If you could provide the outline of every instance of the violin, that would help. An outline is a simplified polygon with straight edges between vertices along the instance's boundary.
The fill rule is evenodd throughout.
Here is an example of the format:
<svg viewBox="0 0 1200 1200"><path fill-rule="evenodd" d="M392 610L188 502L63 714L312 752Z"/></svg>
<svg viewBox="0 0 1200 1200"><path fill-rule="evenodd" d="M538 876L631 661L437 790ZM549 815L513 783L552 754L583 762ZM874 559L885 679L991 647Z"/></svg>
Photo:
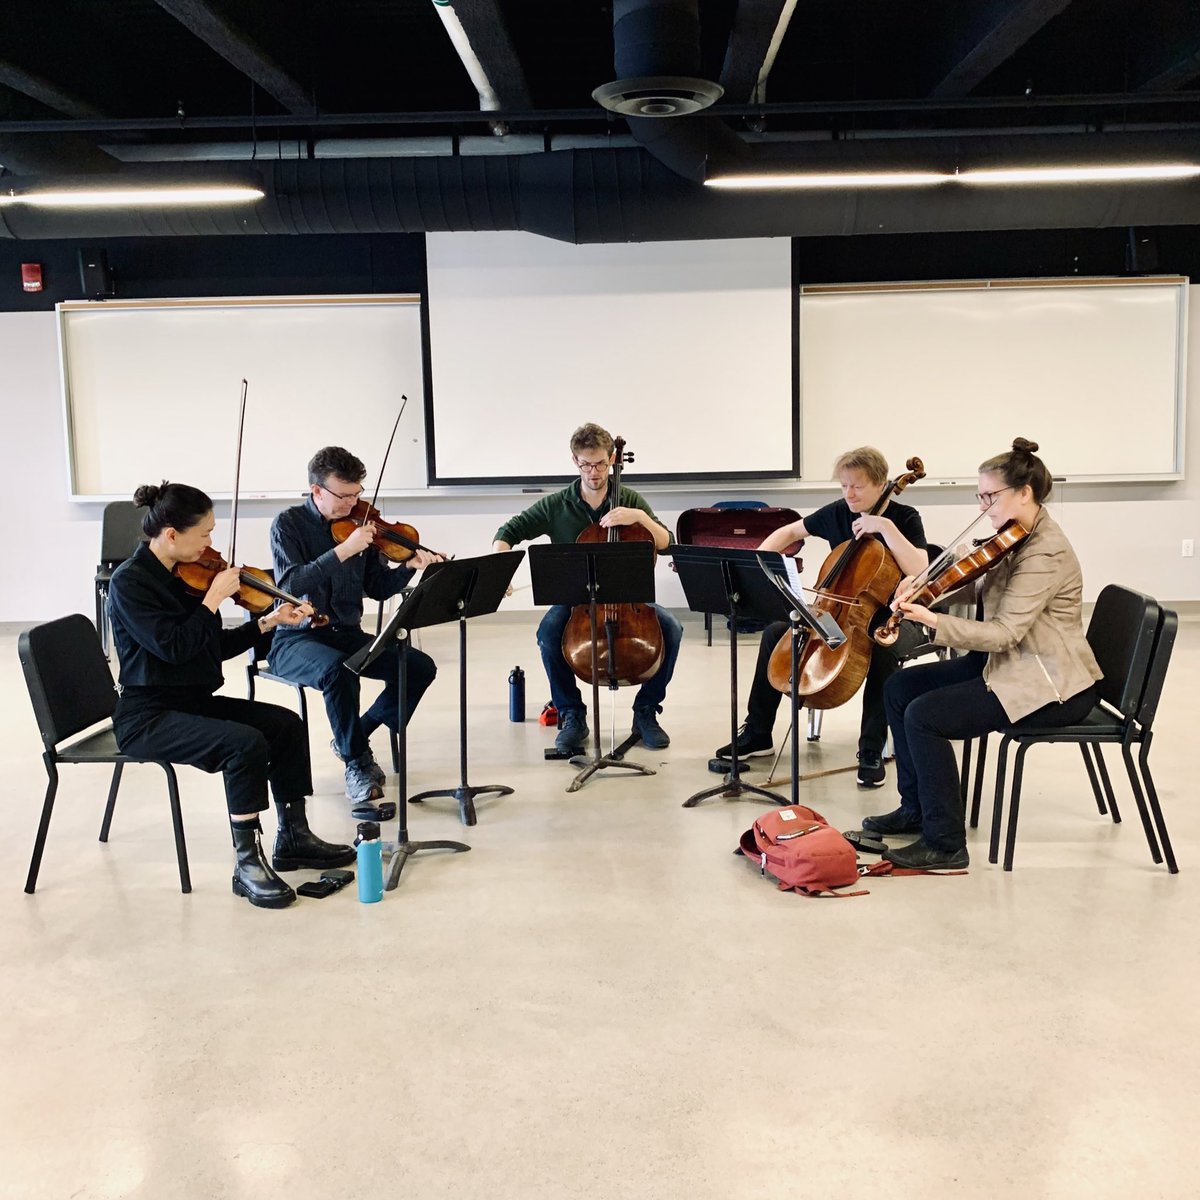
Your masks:
<svg viewBox="0 0 1200 1200"><path fill-rule="evenodd" d="M660 621L652 604L623 603L597 605L597 637L594 649L596 682L606 682L611 689L644 682L657 672L663 660L665 647ZM581 681L593 684L593 642L589 604L574 607L563 633L561 645L564 658ZM583 529L576 543L632 541L654 541L653 535L641 524L605 528L596 522ZM614 439L615 452L614 467L610 480L609 509L620 505L621 469L624 461L632 461L632 453L626 454L624 438Z"/></svg>
<svg viewBox="0 0 1200 1200"><path fill-rule="evenodd" d="M870 628L880 610L886 607L901 577L900 569L887 545L874 536L851 539L834 548L823 563L812 608L830 614L847 637L835 650L804 632L797 668L797 691L806 707L819 710L837 707L851 699L862 685L869 669L872 649ZM792 635L790 631L780 639L769 659L768 676L771 685L785 694L791 691ZM920 457L907 459L906 472L888 483L868 515L878 515L891 498L926 475Z"/></svg>
<svg viewBox="0 0 1200 1200"><path fill-rule="evenodd" d="M974 543L967 553L956 558L954 549L942 556L927 568L926 577L910 595L905 598L905 602L929 607L943 597L978 578L992 568L1006 555L1026 540L1031 532L1016 520L1010 520L991 537ZM897 609L875 630L873 637L880 645L891 645L896 641L903 613Z"/></svg>
<svg viewBox="0 0 1200 1200"><path fill-rule="evenodd" d="M306 602L276 587L272 574L268 570L243 566L239 569L240 587L232 598L237 605L244 608L257 617L266 614L278 600L298 606ZM217 575L228 569L228 565L216 550L206 547L199 558L192 562L178 562L173 571L191 594L204 597ZM328 616L314 613L310 621L311 627L320 627L328 624Z"/></svg>
<svg viewBox="0 0 1200 1200"><path fill-rule="evenodd" d="M332 522L330 528L334 540L339 543L343 542L357 529L368 523L375 525L376 529L372 545L392 562L405 563L419 550L435 555L439 553L420 543L418 532L413 526L399 522L388 522L383 519L378 509L364 500L359 500L349 514Z"/></svg>

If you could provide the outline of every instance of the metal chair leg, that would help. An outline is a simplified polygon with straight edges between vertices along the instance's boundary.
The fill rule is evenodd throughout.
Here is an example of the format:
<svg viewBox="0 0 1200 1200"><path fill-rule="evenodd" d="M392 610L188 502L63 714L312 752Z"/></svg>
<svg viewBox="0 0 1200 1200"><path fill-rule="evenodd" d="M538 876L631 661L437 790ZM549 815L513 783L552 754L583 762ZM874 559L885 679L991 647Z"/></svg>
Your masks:
<svg viewBox="0 0 1200 1200"><path fill-rule="evenodd" d="M1152 735L1148 733L1142 743L1139 758L1142 776L1146 787L1146 791L1169 872L1173 874L1178 873L1178 868L1163 816L1157 793L1148 764L1148 757Z"/></svg>
<svg viewBox="0 0 1200 1200"><path fill-rule="evenodd" d="M978 750L976 756L974 785L970 818L970 826L975 829L978 825L978 820L981 804L987 753L988 737L985 732L978 740Z"/></svg>
<svg viewBox="0 0 1200 1200"><path fill-rule="evenodd" d="M960 770L960 803L965 813L967 810L967 798L969 787L972 751L972 739L964 739L962 747ZM972 821L972 827L977 827L977 813Z"/></svg>
<svg viewBox="0 0 1200 1200"><path fill-rule="evenodd" d="M58 773L53 760L47 753L43 757L48 775L48 784L26 883L24 889L27 894L34 893L58 784Z"/></svg>
<svg viewBox="0 0 1200 1200"><path fill-rule="evenodd" d="M1003 736L997 755L997 760L988 861L994 865L998 860L1001 820L1003 811L1008 749L1012 739L1008 736ZM973 815L977 813L982 784L982 763L985 752L986 737L980 739L980 760L977 766Z"/></svg>
<svg viewBox="0 0 1200 1200"><path fill-rule="evenodd" d="M1009 806L1009 813L1003 869L1008 872L1012 870L1023 771L1024 757L1032 743L1019 744L1014 766L1013 782Z"/></svg>
<svg viewBox="0 0 1200 1200"><path fill-rule="evenodd" d="M1079 746L1097 807L1100 815L1107 815L1108 811L1089 749L1089 743L1081 742Z"/></svg>
<svg viewBox="0 0 1200 1200"><path fill-rule="evenodd" d="M119 762L115 764L100 833L98 841L107 842L109 835L118 790L122 776L124 764Z"/></svg>
<svg viewBox="0 0 1200 1200"><path fill-rule="evenodd" d="M1106 798L1110 814L1114 824L1120 824L1122 819L1118 808L1114 791L1107 767L1098 744L1093 746L1098 771Z"/></svg>
<svg viewBox="0 0 1200 1200"><path fill-rule="evenodd" d="M1127 774L1142 823L1143 830L1154 861L1157 865L1163 861L1152 826L1136 764L1133 757L1131 746L1127 740L1121 744L1121 751Z"/></svg>
<svg viewBox="0 0 1200 1200"><path fill-rule="evenodd" d="M184 833L177 777L174 767L168 763L160 763L166 774L176 849L181 888L182 893L187 894L192 890Z"/></svg>

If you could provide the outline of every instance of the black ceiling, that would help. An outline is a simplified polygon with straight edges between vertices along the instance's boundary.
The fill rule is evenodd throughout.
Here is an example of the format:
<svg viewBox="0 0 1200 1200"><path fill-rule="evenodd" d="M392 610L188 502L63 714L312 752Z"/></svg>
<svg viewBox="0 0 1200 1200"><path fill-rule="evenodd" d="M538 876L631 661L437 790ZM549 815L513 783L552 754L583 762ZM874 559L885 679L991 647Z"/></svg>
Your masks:
<svg viewBox="0 0 1200 1200"><path fill-rule="evenodd" d="M401 139L441 137L446 145L431 156L522 155L553 150L578 137L584 150L631 145L625 120L599 108L591 90L614 79L613 4L598 0L455 0L454 6L499 97L500 119L481 117L479 96L431 0L4 0L0 7L0 166L11 175L91 171L162 158L342 158L353 138L359 153L404 157ZM750 93L787 0L699 0L699 75L722 83L726 94L711 112L745 143L891 142L902 138L1003 136L1009 148L1041 134L1170 133L1200 148L1200 72L1200 4L1195 0L797 0L761 96ZM365 139L389 139L378 152L363 148Z"/></svg>

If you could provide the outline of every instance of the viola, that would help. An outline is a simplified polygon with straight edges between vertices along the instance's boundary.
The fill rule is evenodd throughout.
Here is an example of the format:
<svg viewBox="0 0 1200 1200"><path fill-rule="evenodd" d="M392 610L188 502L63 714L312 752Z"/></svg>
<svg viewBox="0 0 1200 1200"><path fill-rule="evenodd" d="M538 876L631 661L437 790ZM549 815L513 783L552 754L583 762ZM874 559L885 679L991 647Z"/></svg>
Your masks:
<svg viewBox="0 0 1200 1200"><path fill-rule="evenodd" d="M407 562L419 549L431 554L439 554L420 542L418 532L413 526L399 522L388 522L383 519L378 509L364 500L359 500L347 516L331 522L331 532L335 542L342 543L357 529L368 523L374 524L376 529L372 545L391 561L399 563Z"/></svg>
<svg viewBox="0 0 1200 1200"><path fill-rule="evenodd" d="M236 604L257 616L267 613L277 600L299 606L306 602L276 587L272 574L268 570L243 566L239 571L240 587L232 598ZM207 547L196 561L176 563L174 571L190 594L201 596L206 595L216 575L228 569L228 564L215 549ZM328 624L328 616L314 614L310 621L311 627L320 627Z"/></svg>
<svg viewBox="0 0 1200 1200"><path fill-rule="evenodd" d="M663 660L665 647L661 626L654 605L623 603L597 605L597 639L593 647L590 605L575 605L564 631L561 644L564 657L578 678L589 685L593 682L593 657L597 682L605 682L611 688L645 682L657 672ZM583 543L654 540L653 535L641 524L606 528L596 522L584 529L575 541ZM624 440L619 437L614 440L615 452L614 467L609 486L609 510L619 506L622 464L633 459L626 453Z"/></svg>
<svg viewBox="0 0 1200 1200"><path fill-rule="evenodd" d="M887 546L874 536L851 539L834 548L823 562L812 608L830 614L847 637L835 650L804 632L797 670L797 691L805 706L817 710L837 707L851 699L863 683L870 665L872 645L869 631L878 613L886 607L901 577L901 570ZM773 687L787 694L791 690L792 636L790 631L781 638L769 659L768 678ZM890 499L926 474L920 457L907 459L906 472L888 483L868 515L879 515Z"/></svg>
<svg viewBox="0 0 1200 1200"><path fill-rule="evenodd" d="M956 557L954 551L942 556L928 567L926 577L904 602L929 607L940 599L977 579L1028 538L1029 530L1016 520L1010 520L991 537L974 543L966 554ZM897 640L900 622L905 618L901 611L895 611L873 632L874 640L883 645L891 645Z"/></svg>

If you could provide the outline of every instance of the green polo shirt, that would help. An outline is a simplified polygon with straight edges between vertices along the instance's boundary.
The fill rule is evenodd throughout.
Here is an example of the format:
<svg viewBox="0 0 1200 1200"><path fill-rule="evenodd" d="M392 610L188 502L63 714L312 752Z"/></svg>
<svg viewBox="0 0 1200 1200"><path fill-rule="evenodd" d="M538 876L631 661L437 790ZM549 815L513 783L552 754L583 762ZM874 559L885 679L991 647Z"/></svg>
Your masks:
<svg viewBox="0 0 1200 1200"><path fill-rule="evenodd" d="M592 510L582 499L580 493L580 481L576 480L560 491L544 496L522 512L511 518L497 530L493 540L503 541L511 547L546 534L553 543L573 543L587 526L597 522L608 508L607 499L599 510ZM658 524L662 524L642 496L630 488L622 486L620 490L620 507L633 507L645 512Z"/></svg>

